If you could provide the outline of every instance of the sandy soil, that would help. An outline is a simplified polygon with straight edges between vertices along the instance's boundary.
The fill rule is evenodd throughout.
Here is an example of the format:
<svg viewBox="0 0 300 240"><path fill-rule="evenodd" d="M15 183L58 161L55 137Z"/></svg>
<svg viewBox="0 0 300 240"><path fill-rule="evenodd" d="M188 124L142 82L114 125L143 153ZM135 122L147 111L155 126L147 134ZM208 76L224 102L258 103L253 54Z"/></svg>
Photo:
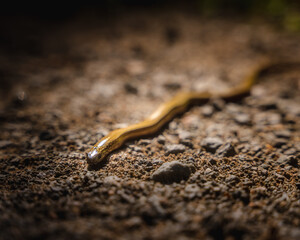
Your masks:
<svg viewBox="0 0 300 240"><path fill-rule="evenodd" d="M83 153L109 131L141 121L159 105L179 91L186 90L224 89L235 85L262 59L266 57L284 60L294 60L300 57L299 36L283 32L264 23L253 21L249 23L227 19L204 19L191 14L155 11L121 15L117 18L101 19L95 17L74 19L61 25L51 25L27 39L23 44L31 51L13 53L4 51L0 58L1 67L0 142L0 217L1 239L222 239L300 239L299 164L300 71L294 68L282 71L276 70L266 73L252 90L251 95L239 102L226 103L219 99L214 99L203 106L194 106L187 112L174 120L156 135L129 142L122 148L111 155L104 166L97 170L89 170ZM172 172L172 165L181 170ZM154 177L161 173L165 174L163 178Z"/></svg>

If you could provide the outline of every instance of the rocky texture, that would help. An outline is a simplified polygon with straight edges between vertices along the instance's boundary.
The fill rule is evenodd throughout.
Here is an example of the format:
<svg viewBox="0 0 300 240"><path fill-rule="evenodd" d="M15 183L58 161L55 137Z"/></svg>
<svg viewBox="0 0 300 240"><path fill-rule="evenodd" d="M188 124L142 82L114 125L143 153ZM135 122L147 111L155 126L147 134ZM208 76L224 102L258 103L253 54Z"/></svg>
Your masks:
<svg viewBox="0 0 300 240"><path fill-rule="evenodd" d="M206 19L182 12L169 12L169 8L162 11L119 14L115 18L110 15L93 17L87 22L77 19L70 19L68 23L49 26L44 22L30 21L41 26L41 31L31 31L22 20L22 30L28 38L22 40L18 46L9 44L19 39L19 31L12 37L13 26L5 34L8 46L0 46L0 221L0 239L237 239L283 239L300 239L300 227L299 123L299 71L290 69L268 71L259 79L261 80L243 100L229 103L218 99L192 108L174 120L157 134L128 142L120 149L112 154L99 170L89 170L84 157L84 151L113 129L135 123L145 118L163 101L171 98L177 91L213 89L222 90L238 83L245 74L256 65L262 55L273 56L277 54L279 59L300 56L299 36L284 33L262 23L258 26L240 20ZM164 178L172 184L156 182L151 178L158 172L171 175ZM180 174L170 174L173 164ZM27 52L17 52L18 47L26 46ZM192 175L190 166L196 167Z"/></svg>

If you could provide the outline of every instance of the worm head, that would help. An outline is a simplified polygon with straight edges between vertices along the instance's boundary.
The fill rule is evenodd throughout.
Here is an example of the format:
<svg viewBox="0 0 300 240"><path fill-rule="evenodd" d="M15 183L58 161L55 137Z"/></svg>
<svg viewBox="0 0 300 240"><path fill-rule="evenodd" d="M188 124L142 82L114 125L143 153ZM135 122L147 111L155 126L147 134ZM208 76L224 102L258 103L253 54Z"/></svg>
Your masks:
<svg viewBox="0 0 300 240"><path fill-rule="evenodd" d="M97 148L93 147L88 151L86 153L86 159L89 165L95 165L99 163L103 160L104 157L101 157L101 155L99 151L98 152Z"/></svg>
<svg viewBox="0 0 300 240"><path fill-rule="evenodd" d="M106 157L109 153L107 144L105 144L107 140L105 139L103 140L101 140L94 146L89 150L86 153L86 159L89 165L96 165L102 162Z"/></svg>

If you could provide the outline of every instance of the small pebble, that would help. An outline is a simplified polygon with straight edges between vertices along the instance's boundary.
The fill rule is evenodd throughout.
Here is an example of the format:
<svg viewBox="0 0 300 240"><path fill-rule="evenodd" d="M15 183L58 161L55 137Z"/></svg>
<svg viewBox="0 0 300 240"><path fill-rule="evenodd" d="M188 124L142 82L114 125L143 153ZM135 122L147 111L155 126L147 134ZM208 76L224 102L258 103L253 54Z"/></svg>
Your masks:
<svg viewBox="0 0 300 240"><path fill-rule="evenodd" d="M294 155L298 152L297 151L295 148L291 148L287 150L283 153L286 155Z"/></svg>
<svg viewBox="0 0 300 240"><path fill-rule="evenodd" d="M202 107L202 112L203 116L207 117L211 117L213 115L214 111L215 110L213 106L210 105L206 105Z"/></svg>
<svg viewBox="0 0 300 240"><path fill-rule="evenodd" d="M166 155L172 154L176 154L184 152L186 148L183 144L171 144L173 145L169 144L171 145L166 145L165 147L166 151Z"/></svg>
<svg viewBox="0 0 300 240"><path fill-rule="evenodd" d="M298 165L298 159L297 161L296 157L292 156L281 155L277 160L276 163L278 163L278 164L283 166L288 164L289 165L294 166L292 167L297 167Z"/></svg>
<svg viewBox="0 0 300 240"><path fill-rule="evenodd" d="M288 130L282 130L280 131L275 131L274 134L276 137L281 138L289 139L291 136L291 132Z"/></svg>
<svg viewBox="0 0 300 240"><path fill-rule="evenodd" d="M277 107L277 104L274 99L264 99L266 100L261 100L261 102L257 105L261 108L265 110L277 109L278 105Z"/></svg>
<svg viewBox="0 0 300 240"><path fill-rule="evenodd" d="M285 139L281 138L277 138L273 140L273 146L276 148L280 148L288 143L289 142Z"/></svg>
<svg viewBox="0 0 300 240"><path fill-rule="evenodd" d="M190 132L186 131L181 131L180 130L179 135L180 140L190 140L192 138L192 134Z"/></svg>
<svg viewBox="0 0 300 240"><path fill-rule="evenodd" d="M235 114L234 119L238 124L243 125L250 125L251 123L251 119L249 114L243 113L237 113L239 114Z"/></svg>
<svg viewBox="0 0 300 240"><path fill-rule="evenodd" d="M230 183L237 183L241 180L235 175L228 175L230 176L226 177L225 182Z"/></svg>
<svg viewBox="0 0 300 240"><path fill-rule="evenodd" d="M206 151L213 153L215 153L218 148L223 144L223 140L217 137L208 137L206 138L202 141L201 146L206 149Z"/></svg>
<svg viewBox="0 0 300 240"><path fill-rule="evenodd" d="M162 135L161 135L157 138L157 142L161 144L164 144L166 141L165 137Z"/></svg>
<svg viewBox="0 0 300 240"><path fill-rule="evenodd" d="M235 149L232 145L231 143L227 143L225 144L218 149L216 153L221 156L224 157L231 157L236 155L237 154Z"/></svg>
<svg viewBox="0 0 300 240"><path fill-rule="evenodd" d="M184 164L178 161L171 161L173 162L169 162L165 163L158 168L152 175L152 179L157 182L160 182L165 184L169 184L175 182L179 182L182 180L187 180L190 176L195 170L194 166L190 164Z"/></svg>
<svg viewBox="0 0 300 240"><path fill-rule="evenodd" d="M204 171L204 175L207 175L211 173L213 171L209 168L208 168Z"/></svg>

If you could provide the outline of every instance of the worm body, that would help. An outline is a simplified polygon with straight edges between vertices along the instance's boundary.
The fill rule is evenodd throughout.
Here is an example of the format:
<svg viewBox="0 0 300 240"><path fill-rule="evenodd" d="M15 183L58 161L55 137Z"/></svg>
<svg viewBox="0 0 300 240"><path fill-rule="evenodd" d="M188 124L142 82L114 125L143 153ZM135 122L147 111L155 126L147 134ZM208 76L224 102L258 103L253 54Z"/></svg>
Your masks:
<svg viewBox="0 0 300 240"><path fill-rule="evenodd" d="M112 131L106 136L99 141L90 149L86 153L86 159L89 165L95 166L102 162L111 152L121 147L126 140L156 133L164 125L177 115L186 111L189 105L193 104L194 102L201 103L207 102L210 98L215 97L221 98L225 100L238 100L249 93L252 87L255 83L259 74L263 71L272 66L274 64L266 63L261 63L253 70L250 73L240 84L223 92L187 92L179 93L169 101L162 104L148 118L141 122L130 126Z"/></svg>

